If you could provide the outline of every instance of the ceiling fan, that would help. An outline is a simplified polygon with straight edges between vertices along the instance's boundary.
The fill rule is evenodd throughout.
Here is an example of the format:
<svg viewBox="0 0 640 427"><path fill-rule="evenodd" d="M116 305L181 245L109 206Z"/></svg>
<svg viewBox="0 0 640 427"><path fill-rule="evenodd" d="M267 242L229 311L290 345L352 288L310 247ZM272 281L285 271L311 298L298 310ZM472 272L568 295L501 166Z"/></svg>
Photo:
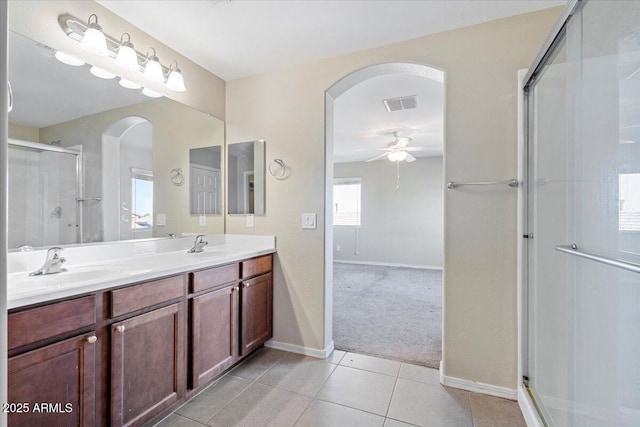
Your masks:
<svg viewBox="0 0 640 427"><path fill-rule="evenodd" d="M399 135L398 132L393 132L394 141L388 143L386 148L382 148L385 152L370 159L366 160L366 162L374 161L386 157L393 162L398 162L405 161L409 163L416 160L416 158L408 152L413 151L421 151L425 149L422 147L408 147L408 145L412 139L408 137Z"/></svg>

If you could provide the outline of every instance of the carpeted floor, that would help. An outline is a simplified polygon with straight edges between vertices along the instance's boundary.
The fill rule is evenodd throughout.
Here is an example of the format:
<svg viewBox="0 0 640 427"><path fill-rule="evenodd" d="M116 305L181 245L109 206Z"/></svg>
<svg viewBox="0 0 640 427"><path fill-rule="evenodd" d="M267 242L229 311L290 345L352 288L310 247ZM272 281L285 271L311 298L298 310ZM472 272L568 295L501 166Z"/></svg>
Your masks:
<svg viewBox="0 0 640 427"><path fill-rule="evenodd" d="M438 368L441 357L442 307L442 271L407 268L334 263L333 308L333 335L335 348L342 350L363 353Z"/></svg>

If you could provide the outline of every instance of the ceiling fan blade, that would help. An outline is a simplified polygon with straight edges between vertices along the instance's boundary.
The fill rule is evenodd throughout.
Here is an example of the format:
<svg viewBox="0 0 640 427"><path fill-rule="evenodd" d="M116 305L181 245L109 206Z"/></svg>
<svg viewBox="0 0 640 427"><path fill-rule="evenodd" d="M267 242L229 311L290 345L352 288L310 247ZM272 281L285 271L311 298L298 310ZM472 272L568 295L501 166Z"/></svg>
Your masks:
<svg viewBox="0 0 640 427"><path fill-rule="evenodd" d="M407 147L406 146L405 151L426 151L429 150L425 147Z"/></svg>
<svg viewBox="0 0 640 427"><path fill-rule="evenodd" d="M405 159L408 163L410 163L416 160L416 158L410 154L408 152Z"/></svg>
<svg viewBox="0 0 640 427"><path fill-rule="evenodd" d="M366 160L366 162L369 162L377 160L387 156L388 154L388 152L384 152L386 153L383 153L370 159Z"/></svg>

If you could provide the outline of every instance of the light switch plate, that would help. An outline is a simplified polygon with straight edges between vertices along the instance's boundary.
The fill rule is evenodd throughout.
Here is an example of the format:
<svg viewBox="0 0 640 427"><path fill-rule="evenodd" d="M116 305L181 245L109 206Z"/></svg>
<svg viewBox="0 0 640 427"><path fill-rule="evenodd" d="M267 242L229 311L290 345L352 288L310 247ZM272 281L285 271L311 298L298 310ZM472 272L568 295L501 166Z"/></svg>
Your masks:
<svg viewBox="0 0 640 427"><path fill-rule="evenodd" d="M206 215L203 214L199 216L199 226L206 226Z"/></svg>
<svg viewBox="0 0 640 427"><path fill-rule="evenodd" d="M164 214L158 213L156 216L156 226L166 226L166 214Z"/></svg>
<svg viewBox="0 0 640 427"><path fill-rule="evenodd" d="M255 227L254 226L254 215L250 214L246 216L246 227L251 228Z"/></svg>
<svg viewBox="0 0 640 427"><path fill-rule="evenodd" d="M316 229L316 214L314 213L303 213L302 216L302 229Z"/></svg>

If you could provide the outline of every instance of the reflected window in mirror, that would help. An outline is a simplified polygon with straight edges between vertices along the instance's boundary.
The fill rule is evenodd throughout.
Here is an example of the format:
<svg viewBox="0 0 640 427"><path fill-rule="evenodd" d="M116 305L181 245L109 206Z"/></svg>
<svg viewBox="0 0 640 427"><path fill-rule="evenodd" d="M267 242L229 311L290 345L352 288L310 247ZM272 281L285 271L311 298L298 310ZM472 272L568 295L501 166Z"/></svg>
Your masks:
<svg viewBox="0 0 640 427"><path fill-rule="evenodd" d="M228 154L227 160L228 174L227 178L228 190L227 201L229 214L252 214L261 215L265 213L265 140L228 144L227 150Z"/></svg>
<svg viewBox="0 0 640 427"><path fill-rule="evenodd" d="M150 170L131 168L131 226L136 238L140 238L139 233L151 232L153 225L153 172Z"/></svg>
<svg viewBox="0 0 640 427"><path fill-rule="evenodd" d="M220 186L221 178L221 146L213 146L193 149L189 149L190 175L190 213L193 215L217 215L221 214L221 190Z"/></svg>

